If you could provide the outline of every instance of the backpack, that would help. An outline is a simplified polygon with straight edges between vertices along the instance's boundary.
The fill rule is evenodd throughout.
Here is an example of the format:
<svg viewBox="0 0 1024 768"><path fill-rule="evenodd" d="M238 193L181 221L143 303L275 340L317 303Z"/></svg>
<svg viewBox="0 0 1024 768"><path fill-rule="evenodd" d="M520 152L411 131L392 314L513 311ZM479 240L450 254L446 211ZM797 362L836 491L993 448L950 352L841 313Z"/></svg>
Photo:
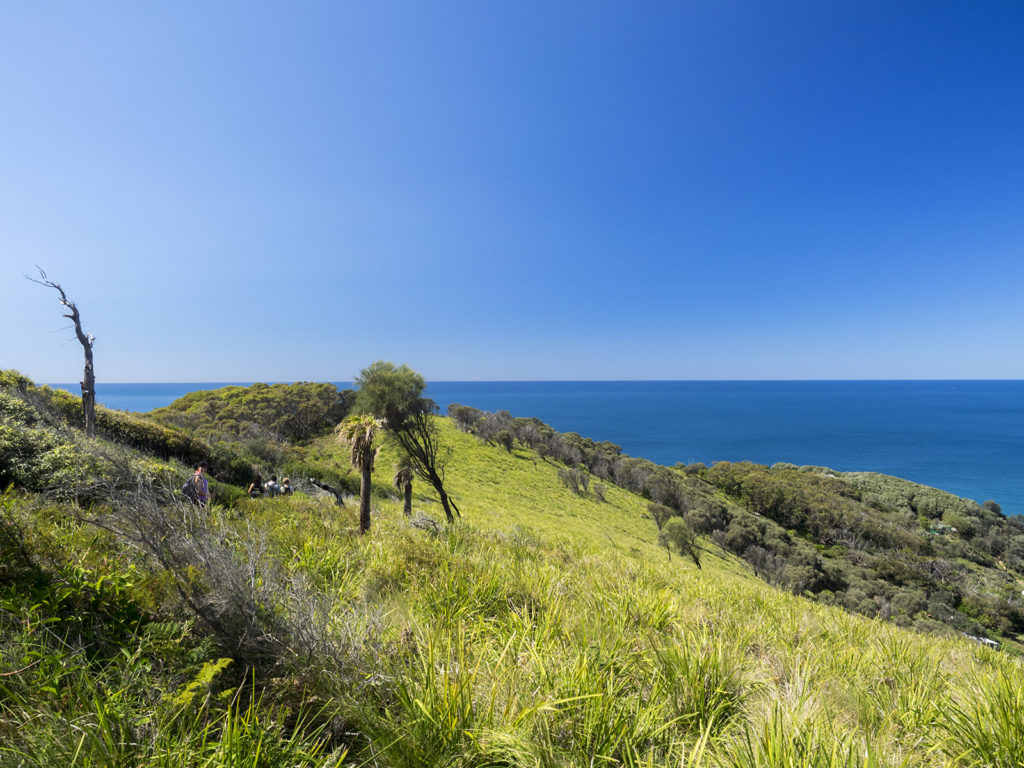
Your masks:
<svg viewBox="0 0 1024 768"><path fill-rule="evenodd" d="M195 488L194 476L191 476L184 484L181 489L183 494L191 501L195 503L199 501L198 493L196 487Z"/></svg>

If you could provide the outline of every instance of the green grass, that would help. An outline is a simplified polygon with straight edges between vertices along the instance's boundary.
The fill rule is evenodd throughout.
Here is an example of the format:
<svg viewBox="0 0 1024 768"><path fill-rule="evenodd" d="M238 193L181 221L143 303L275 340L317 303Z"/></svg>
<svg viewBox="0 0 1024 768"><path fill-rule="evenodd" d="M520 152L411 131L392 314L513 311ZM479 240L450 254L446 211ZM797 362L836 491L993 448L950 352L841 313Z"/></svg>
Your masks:
<svg viewBox="0 0 1024 768"><path fill-rule="evenodd" d="M268 669L248 670L215 663L221 654L166 601L161 610L145 560L71 521L49 524L54 533L32 541L71 556L86 541L93 541L87 563L121 572L133 564L140 578L118 587L158 612L129 633L116 653L96 654L64 634L71 618L42 610L13 585L0 612L0 674L40 661L28 671L0 678L0 765L286 766L678 766L1006 766L1023 764L1024 680L1018 659L963 640L922 635L774 590L704 539L703 570L661 548L644 499L609 486L605 501L573 495L558 479L558 467L518 448L509 455L443 425L454 454L446 479L462 511L462 521L436 535L408 525L390 483L391 460L386 449L377 460L372 532L359 537L356 503L339 510L330 499L305 497L244 502L233 510L214 509L210 524L229 548L258 536L289 578L301 579L330 619L318 630L346 651L344 669L317 647ZM339 462L344 450L326 441L311 448L307 461ZM415 483L415 511L443 518L422 483ZM17 511L27 519L38 514L19 502ZM298 612L303 606L279 605L267 610Z"/></svg>

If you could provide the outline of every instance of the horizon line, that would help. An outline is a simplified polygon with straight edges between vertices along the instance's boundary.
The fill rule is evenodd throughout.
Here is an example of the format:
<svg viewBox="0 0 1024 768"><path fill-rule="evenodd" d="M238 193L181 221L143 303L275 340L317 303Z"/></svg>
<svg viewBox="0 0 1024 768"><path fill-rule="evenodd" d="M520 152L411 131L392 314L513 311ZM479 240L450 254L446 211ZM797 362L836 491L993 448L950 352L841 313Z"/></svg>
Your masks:
<svg viewBox="0 0 1024 768"><path fill-rule="evenodd" d="M1002 377L968 378L928 377L900 377L896 378L719 378L687 379L517 379L425 379L427 385L434 383L442 384L449 383L607 383L760 383L771 382L786 383L817 382L821 383L858 382L1013 382L1024 381L1024 378ZM349 382L351 379L335 379L325 380L300 378L288 380L257 379L244 381L97 381L96 385L144 385L167 384L249 386L256 384L332 383ZM80 382L38 382L47 386L80 386Z"/></svg>

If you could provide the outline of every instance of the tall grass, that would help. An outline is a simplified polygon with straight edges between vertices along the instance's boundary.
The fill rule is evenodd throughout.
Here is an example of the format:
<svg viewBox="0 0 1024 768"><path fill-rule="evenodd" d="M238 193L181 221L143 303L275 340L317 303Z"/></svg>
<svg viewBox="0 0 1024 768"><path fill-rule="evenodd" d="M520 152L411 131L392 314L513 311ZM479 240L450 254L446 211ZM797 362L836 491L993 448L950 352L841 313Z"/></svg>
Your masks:
<svg viewBox="0 0 1024 768"><path fill-rule="evenodd" d="M1005 668L973 675L960 700L950 703L940 720L950 737L944 746L946 752L957 764L969 766L990 766L994 768L1018 768L1024 764L1024 685L1019 674Z"/></svg>
<svg viewBox="0 0 1024 768"><path fill-rule="evenodd" d="M285 730L283 717L247 685L231 688L212 686L212 681L225 665L182 688L198 696L163 693L170 680L154 667L142 645L102 664L51 636L40 643L25 635L24 655L37 661L30 674L16 681L4 678L0 708L0 766L23 766L80 768L134 766L189 768L322 768L342 765L346 751L331 744L324 720L318 725L300 721Z"/></svg>
<svg viewBox="0 0 1024 768"><path fill-rule="evenodd" d="M610 487L604 501L572 494L558 482L556 467L523 455L480 446L463 434L450 475L465 522L434 532L414 528L383 491L375 496L373 533L359 537L355 511L304 496L239 504L237 510L178 511L177 517L128 520L140 524L179 526L166 534L187 570L163 578L137 547L91 542L90 564L72 557L89 535L71 518L41 546L62 549L68 563L89 565L81 579L61 582L92 596L100 564L120 574L135 566L133 581L109 581L95 631L72 633L73 616L22 586L7 586L0 618L0 765L255 766L356 765L377 768L484 766L646 766L796 768L1022 765L1022 674L1017 659L958 639L924 636L773 590L710 544L699 571L688 561L664 557L644 501ZM172 583L231 631L203 633L202 615L165 582ZM133 599L155 613L126 628L120 606ZM110 637L116 627L121 647L90 642L89 637ZM417 512L428 515L437 508L417 495ZM79 605L72 594L58 605Z"/></svg>

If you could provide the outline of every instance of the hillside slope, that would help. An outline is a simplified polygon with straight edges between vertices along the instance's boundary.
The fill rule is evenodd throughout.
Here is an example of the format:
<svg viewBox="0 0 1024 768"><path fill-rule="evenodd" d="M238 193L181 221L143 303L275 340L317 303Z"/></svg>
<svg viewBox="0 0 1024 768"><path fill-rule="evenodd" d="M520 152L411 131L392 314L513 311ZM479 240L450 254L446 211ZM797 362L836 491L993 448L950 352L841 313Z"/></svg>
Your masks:
<svg viewBox="0 0 1024 768"><path fill-rule="evenodd" d="M1024 760L1024 678L1017 658L956 636L937 637L868 619L773 588L752 574L745 563L705 538L702 569L658 546L658 527L648 513L649 500L609 484L601 502L592 485L584 497L566 488L559 466L517 446L510 452L444 424L444 437L454 450L447 478L464 518L432 534L405 519L390 484L391 457L386 448L376 462L373 528L358 537L355 505L339 508L328 495L301 492L288 499L243 500L202 512L161 496L149 473L162 462L135 453L135 462L105 470L131 474L116 492L85 507L11 491L2 498L0 652L0 765L464 766L693 765L715 766L1020 765ZM305 447L304 465L342 474L346 453L328 438ZM415 512L441 518L424 488L416 486ZM12 434L22 430L10 405L2 418ZM74 448L87 457L95 446L77 441Z"/></svg>

